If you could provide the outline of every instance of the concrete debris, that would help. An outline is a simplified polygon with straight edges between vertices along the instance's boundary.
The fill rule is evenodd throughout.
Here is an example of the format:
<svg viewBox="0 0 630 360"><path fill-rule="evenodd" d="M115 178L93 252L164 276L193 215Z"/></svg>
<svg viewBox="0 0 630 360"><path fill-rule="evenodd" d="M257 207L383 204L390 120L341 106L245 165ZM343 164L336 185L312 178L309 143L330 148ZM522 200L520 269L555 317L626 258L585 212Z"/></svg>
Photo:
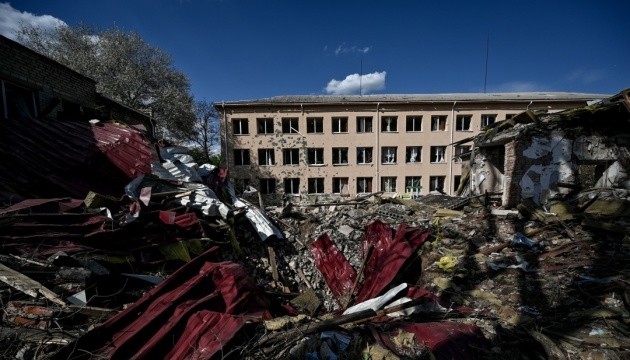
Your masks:
<svg viewBox="0 0 630 360"><path fill-rule="evenodd" d="M31 193L16 193L18 200L0 207L0 299L4 307L0 328L3 357L25 359L111 358L228 359L617 359L630 358L630 195L626 152L628 132L618 130L604 142L605 129L593 130L588 124L610 117L621 130L630 127L626 97L555 115L524 113L489 130L473 147L469 191L463 198L434 194L402 199L376 193L356 198L319 196L291 199L275 194L267 196L250 187L237 194L225 169L194 164L182 147L160 148L161 160L150 156L135 175L102 193L86 184L80 198L75 187L65 195L59 187L51 198L30 198ZM127 138L143 138L137 131L125 128ZM142 152L151 155L156 151L139 141ZM564 121L576 121L576 127L563 126Z"/></svg>

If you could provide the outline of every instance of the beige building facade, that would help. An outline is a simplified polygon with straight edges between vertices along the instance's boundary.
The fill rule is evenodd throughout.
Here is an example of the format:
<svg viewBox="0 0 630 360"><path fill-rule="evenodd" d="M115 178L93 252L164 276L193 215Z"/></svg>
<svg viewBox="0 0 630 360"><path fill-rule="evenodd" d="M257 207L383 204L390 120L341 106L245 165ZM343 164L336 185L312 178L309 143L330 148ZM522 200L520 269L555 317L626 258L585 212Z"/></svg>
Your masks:
<svg viewBox="0 0 630 360"><path fill-rule="evenodd" d="M585 105L588 101L605 98L610 95L571 93L501 93L491 94L320 96L287 96L248 101L225 102L214 104L220 114L222 145L222 155L232 180L239 189L249 184L264 194L278 193L298 197L309 195L328 195L332 197L349 198L380 191L407 197L426 194L432 191L454 194L461 179L461 161L457 154L469 152L469 146L452 144L480 133L485 127L509 118L527 109L554 112Z"/></svg>

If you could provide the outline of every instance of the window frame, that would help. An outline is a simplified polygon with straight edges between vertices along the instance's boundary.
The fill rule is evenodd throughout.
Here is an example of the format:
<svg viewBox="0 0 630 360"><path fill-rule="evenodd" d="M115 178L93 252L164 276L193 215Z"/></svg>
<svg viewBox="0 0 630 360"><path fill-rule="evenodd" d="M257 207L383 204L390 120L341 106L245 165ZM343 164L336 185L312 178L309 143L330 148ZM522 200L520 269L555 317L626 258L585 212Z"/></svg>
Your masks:
<svg viewBox="0 0 630 360"><path fill-rule="evenodd" d="M371 176L359 176L361 177L357 177L357 194L369 194L373 192L374 192L374 182ZM363 191L358 191L363 187L364 187ZM363 183L363 186L360 185Z"/></svg>
<svg viewBox="0 0 630 360"><path fill-rule="evenodd" d="M266 195L275 193L276 192L277 184L277 179L273 178L259 178L259 188L260 194ZM263 183L265 184L263 187Z"/></svg>
<svg viewBox="0 0 630 360"><path fill-rule="evenodd" d="M371 116L359 116L355 119L357 119L357 130L356 128L357 133L373 133L373 117ZM368 126L368 121L369 123L369 131L367 130Z"/></svg>
<svg viewBox="0 0 630 360"><path fill-rule="evenodd" d="M307 148L307 164L310 166L324 166L325 164L324 159L324 148ZM320 161L322 162L317 162Z"/></svg>
<svg viewBox="0 0 630 360"><path fill-rule="evenodd" d="M286 149L282 149L283 163L284 166L295 166L300 164L300 160L299 149L297 148L284 148ZM291 162L287 162L287 154L290 154L290 158Z"/></svg>
<svg viewBox="0 0 630 360"><path fill-rule="evenodd" d="M423 130L423 116L421 115L410 115L406 117L406 132L422 132ZM419 130L415 130L416 126L416 122L419 123ZM410 125L410 120L412 121L411 126ZM412 128L411 130L409 129Z"/></svg>
<svg viewBox="0 0 630 360"><path fill-rule="evenodd" d="M432 115L431 118L431 132L443 132L447 131L447 118L449 118L445 115ZM436 121L437 121L437 126L434 126ZM443 128L440 126L443 122Z"/></svg>
<svg viewBox="0 0 630 360"><path fill-rule="evenodd" d="M251 159L250 150L248 149L233 149L234 161L234 166L251 166ZM242 156L246 154L247 164L245 164L243 160L246 159ZM237 151L240 153L238 157L237 155ZM237 159L241 160L237 162Z"/></svg>
<svg viewBox="0 0 630 360"><path fill-rule="evenodd" d="M276 165L275 158L275 150L272 148L264 148L262 149L258 149L258 165L261 166L274 166ZM266 163L269 161L266 160L271 160L271 164ZM271 154L271 159L266 155ZM265 163L261 163L264 157Z"/></svg>
<svg viewBox="0 0 630 360"><path fill-rule="evenodd" d="M436 175L434 176L430 176L429 183L429 192L435 191L444 192L445 180L446 176L442 175ZM440 181L441 181L441 190L438 190ZM436 186L434 188L434 185L438 185Z"/></svg>
<svg viewBox="0 0 630 360"><path fill-rule="evenodd" d="M397 133L398 131L398 116L382 116L381 119L381 129L380 129L382 133ZM391 120L392 121L388 124L387 125L387 120ZM393 129L392 131L391 127L393 122ZM388 130L387 131L388 126L390 129Z"/></svg>
<svg viewBox="0 0 630 360"><path fill-rule="evenodd" d="M381 191L390 193L394 193L397 192L397 177L395 176L382 176L381 179ZM393 188L392 185L392 180L393 182Z"/></svg>
<svg viewBox="0 0 630 360"><path fill-rule="evenodd" d="M233 135L249 135L249 119L245 118L233 118L232 121L232 131ZM238 132L235 130L237 129L236 125L238 122ZM245 126L245 131L243 131L243 123Z"/></svg>
<svg viewBox="0 0 630 360"><path fill-rule="evenodd" d="M373 147L357 147L357 164L360 165L369 164L373 164L374 160ZM363 150L362 158L365 160L368 156L367 152L369 152L369 161L361 161L359 159L360 152Z"/></svg>
<svg viewBox="0 0 630 360"><path fill-rule="evenodd" d="M430 159L430 163L434 164L438 164L447 163L446 156L446 146L431 146L430 154L431 158ZM441 154L439 154L440 152L441 149ZM442 161L438 160L442 159ZM434 160L435 157L435 162Z"/></svg>
<svg viewBox="0 0 630 360"><path fill-rule="evenodd" d="M481 117L481 121L480 123L482 128L489 126L495 123L497 119L497 114L482 114ZM490 122L486 121L490 119L492 119L492 121Z"/></svg>
<svg viewBox="0 0 630 360"><path fill-rule="evenodd" d="M348 123L348 117L332 117L331 120L331 125L332 133L335 134L346 134L349 132ZM343 130L345 127L345 131Z"/></svg>
<svg viewBox="0 0 630 360"><path fill-rule="evenodd" d="M298 195L301 193L300 188L300 178L285 178L284 181L284 190L285 194L294 195ZM286 185L289 185L291 191L287 191L288 186ZM294 183L297 182L297 184Z"/></svg>
<svg viewBox="0 0 630 360"><path fill-rule="evenodd" d="M408 164L413 164L422 163L422 146L406 146L405 153L405 163ZM411 156L410 155L410 150L414 148L418 148L418 152L416 156L417 161L410 161Z"/></svg>
<svg viewBox="0 0 630 360"><path fill-rule="evenodd" d="M299 118L295 117L284 117L281 119L282 127L282 133L285 134L299 134Z"/></svg>
<svg viewBox="0 0 630 360"><path fill-rule="evenodd" d="M408 193L413 193L416 195L420 195L422 192L422 176L406 176L405 179L405 192ZM417 185L414 185L415 181L416 179L417 181ZM417 192L413 190L418 190ZM408 190L410 189L411 191Z"/></svg>
<svg viewBox="0 0 630 360"><path fill-rule="evenodd" d="M323 117L307 117L307 134L322 134L324 133L323 126L323 121L324 121Z"/></svg>
<svg viewBox="0 0 630 360"><path fill-rule="evenodd" d="M332 164L338 166L342 166L349 165L349 148L347 147L333 147L332 150ZM345 162L343 162L344 154L341 153L345 151Z"/></svg>
<svg viewBox="0 0 630 360"><path fill-rule="evenodd" d="M472 115L466 114L456 115L456 120L455 125L456 123L455 131L462 132L469 132L473 131L472 126Z"/></svg>
<svg viewBox="0 0 630 360"><path fill-rule="evenodd" d="M347 177L333 177L332 180L332 193L338 195L345 196L349 196L349 178ZM344 194L343 189L344 184L346 187L346 191ZM345 180L345 183L342 181Z"/></svg>
<svg viewBox="0 0 630 360"><path fill-rule="evenodd" d="M256 121L257 121L256 126L257 124L257 134L260 135L270 135L274 134L274 127L273 118L257 118ZM264 132L261 132L261 123L264 123ZM268 127L272 128L269 131Z"/></svg>
<svg viewBox="0 0 630 360"><path fill-rule="evenodd" d="M381 164L387 165L391 165L396 164L398 159L397 152L398 147L392 146L385 146L381 147ZM388 152L387 157L391 156L393 159L393 161L386 161L386 151ZM393 149L393 154L391 153L392 151Z"/></svg>
<svg viewBox="0 0 630 360"><path fill-rule="evenodd" d="M308 178L307 181L307 193L315 195L320 194L324 194L325 192L325 178L323 177L316 177L312 178ZM311 185L314 185L315 189L314 190L316 191L311 191L313 190L313 186ZM321 187L321 189L318 188Z"/></svg>

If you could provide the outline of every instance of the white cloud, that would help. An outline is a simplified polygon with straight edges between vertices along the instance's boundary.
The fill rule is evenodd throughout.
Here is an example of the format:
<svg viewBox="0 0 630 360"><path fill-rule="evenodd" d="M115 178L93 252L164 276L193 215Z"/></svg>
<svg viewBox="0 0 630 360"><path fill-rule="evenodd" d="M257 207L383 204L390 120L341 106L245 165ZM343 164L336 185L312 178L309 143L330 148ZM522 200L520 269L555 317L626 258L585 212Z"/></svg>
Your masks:
<svg viewBox="0 0 630 360"><path fill-rule="evenodd" d="M337 47L334 52L337 56L342 53L361 53L365 54L371 50L371 47L359 47L355 46L349 47L344 43L343 43Z"/></svg>
<svg viewBox="0 0 630 360"><path fill-rule="evenodd" d="M36 26L46 30L50 29L51 30L58 26L62 26L67 25L63 21L50 15L37 15L27 12L20 11L14 8L8 3L0 3L0 34L11 39L15 40L17 31L21 25L27 25Z"/></svg>
<svg viewBox="0 0 630 360"><path fill-rule="evenodd" d="M325 91L329 94L339 95L358 94L368 94L368 93L384 89L385 85L386 71L381 72L376 72L364 75L354 74L349 75L343 80L331 80L326 86Z"/></svg>

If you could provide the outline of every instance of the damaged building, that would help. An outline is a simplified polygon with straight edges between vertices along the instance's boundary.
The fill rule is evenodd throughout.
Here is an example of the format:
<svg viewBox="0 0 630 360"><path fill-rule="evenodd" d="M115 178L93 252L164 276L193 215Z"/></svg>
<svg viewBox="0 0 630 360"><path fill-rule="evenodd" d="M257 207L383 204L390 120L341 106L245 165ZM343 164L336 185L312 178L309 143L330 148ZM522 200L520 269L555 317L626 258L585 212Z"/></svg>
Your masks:
<svg viewBox="0 0 630 360"><path fill-rule="evenodd" d="M403 114L403 96L388 104L374 104L359 97L333 104L293 103L285 110L271 103L219 105L228 138L238 127L240 143L226 143L228 155L260 146L282 153L293 170L288 181L273 162L249 167L245 160L275 157L275 152L259 152L263 157L229 158L229 169L194 163L184 147L158 144L151 138L150 119L94 92L94 82L7 39L0 38L4 120L0 121L0 287L0 358L25 360L54 359L282 359L305 360L354 359L388 360L411 359L463 360L544 359L630 359L630 274L626 268L630 254L630 192L627 188L629 99L627 89L616 96L531 94L523 101L513 98L494 104L478 95L414 103ZM449 153L430 149L456 143L476 134L473 147L459 150L463 171L458 197L421 190L430 185L419 178L454 175L447 188L454 188L457 171ZM292 201L275 204L260 193L272 192L276 179L284 179L285 188L298 179ZM342 155L354 151L356 144L373 149L373 163L357 164ZM403 185L402 177L409 178L411 196L382 196ZM356 189L358 178L374 178L373 186ZM240 195L231 180L252 185ZM419 114L438 129L423 131ZM409 148L409 164L402 165L402 147ZM293 164L294 151L311 164ZM368 134L354 133L355 119ZM395 143L397 136L423 142ZM332 149L346 149L330 159ZM586 104L591 97L602 101Z"/></svg>
<svg viewBox="0 0 630 360"><path fill-rule="evenodd" d="M488 194L499 199L502 205L507 208L515 207L523 198L532 199L534 203L548 208L555 200L559 200L571 193L588 188L630 188L630 133L628 89L614 96L588 105L551 114L532 111L524 112L509 120L493 124L482 134L475 138L474 147L468 155L472 158L470 169L470 195Z"/></svg>

